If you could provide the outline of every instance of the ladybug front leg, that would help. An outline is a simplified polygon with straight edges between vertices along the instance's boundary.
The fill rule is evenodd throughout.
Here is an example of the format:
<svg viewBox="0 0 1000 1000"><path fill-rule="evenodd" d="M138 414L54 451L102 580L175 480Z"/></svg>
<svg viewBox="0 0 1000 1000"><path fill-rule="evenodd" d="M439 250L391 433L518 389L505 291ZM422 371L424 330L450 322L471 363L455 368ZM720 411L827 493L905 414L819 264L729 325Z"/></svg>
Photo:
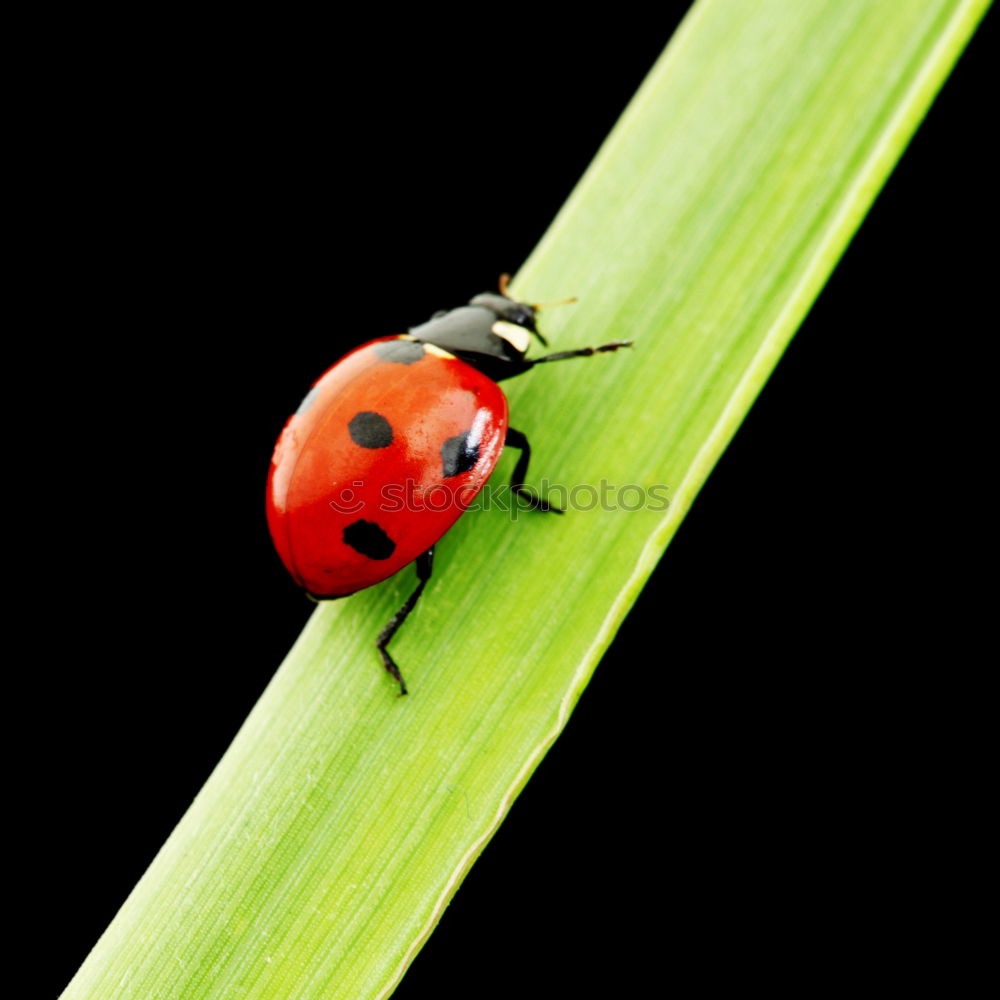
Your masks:
<svg viewBox="0 0 1000 1000"><path fill-rule="evenodd" d="M434 548L432 547L417 558L416 565L419 584L407 600L400 608L378 636L376 646L382 658L385 668L400 685L400 695L406 695L408 692L398 667L386 647L414 607L432 573Z"/></svg>
<svg viewBox="0 0 1000 1000"><path fill-rule="evenodd" d="M578 357L587 357L595 354L616 351L621 348L632 346L633 341L614 341L595 347L591 347L562 351L542 356L525 362L532 365Z"/></svg>
<svg viewBox="0 0 1000 1000"><path fill-rule="evenodd" d="M535 493L524 485L531 453L530 446L526 437L523 433L508 427L504 445L519 449L521 453L514 470L511 480L510 487L513 493L525 499L531 508L547 512L564 513L563 509L552 504Z"/></svg>

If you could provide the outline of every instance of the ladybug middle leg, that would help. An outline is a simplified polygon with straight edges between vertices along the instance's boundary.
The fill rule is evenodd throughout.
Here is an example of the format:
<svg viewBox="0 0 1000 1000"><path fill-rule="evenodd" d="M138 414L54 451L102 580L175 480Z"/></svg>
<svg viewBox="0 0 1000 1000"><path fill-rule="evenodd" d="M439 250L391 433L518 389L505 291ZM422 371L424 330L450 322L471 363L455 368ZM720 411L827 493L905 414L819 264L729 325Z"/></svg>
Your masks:
<svg viewBox="0 0 1000 1000"><path fill-rule="evenodd" d="M526 501L531 508L546 512L564 513L563 509L538 496L534 491L524 485L531 452L530 446L526 436L522 433L508 426L505 441L505 446L509 446L520 450L520 455L512 475L510 486L512 492Z"/></svg>
<svg viewBox="0 0 1000 1000"><path fill-rule="evenodd" d="M417 587L379 634L376 644L385 668L400 685L400 695L406 695L408 691L398 667L386 647L414 607L432 573L434 548L431 547L417 558L416 566L419 583Z"/></svg>

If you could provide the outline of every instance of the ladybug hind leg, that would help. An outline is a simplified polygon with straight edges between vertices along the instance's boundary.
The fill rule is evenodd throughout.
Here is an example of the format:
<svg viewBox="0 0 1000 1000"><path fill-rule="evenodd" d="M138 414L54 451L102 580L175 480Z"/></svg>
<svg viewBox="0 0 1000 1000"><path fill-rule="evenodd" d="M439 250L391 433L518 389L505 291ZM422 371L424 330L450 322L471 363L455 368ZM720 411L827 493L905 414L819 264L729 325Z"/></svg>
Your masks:
<svg viewBox="0 0 1000 1000"><path fill-rule="evenodd" d="M526 501L531 508L546 512L564 513L563 509L538 496L534 491L524 485L531 453L531 449L526 436L522 433L508 426L504 445L518 449L521 452L512 475L510 486L512 492Z"/></svg>
<svg viewBox="0 0 1000 1000"><path fill-rule="evenodd" d="M417 558L416 566L419 583L417 587L379 634L376 644L386 670L400 685L400 695L406 695L408 690L397 665L386 647L412 610L423 591L432 573L434 548L431 547Z"/></svg>

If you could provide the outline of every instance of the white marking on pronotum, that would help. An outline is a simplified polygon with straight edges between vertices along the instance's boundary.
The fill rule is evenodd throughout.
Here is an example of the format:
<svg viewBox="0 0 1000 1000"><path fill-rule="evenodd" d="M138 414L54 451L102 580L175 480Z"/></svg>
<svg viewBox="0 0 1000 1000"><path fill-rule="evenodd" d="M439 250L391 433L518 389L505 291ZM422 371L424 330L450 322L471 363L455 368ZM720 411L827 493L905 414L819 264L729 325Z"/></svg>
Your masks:
<svg viewBox="0 0 1000 1000"><path fill-rule="evenodd" d="M409 334L401 334L396 339L406 340L416 342L421 344L426 352L437 357L447 359L454 359L455 355L433 344L424 341L420 341L415 337Z"/></svg>
<svg viewBox="0 0 1000 1000"><path fill-rule="evenodd" d="M437 357L447 359L452 359L456 356L433 344L425 342L421 342L426 352Z"/></svg>
<svg viewBox="0 0 1000 1000"><path fill-rule="evenodd" d="M525 328L504 320L499 320L493 324L491 329L493 333L510 343L519 353L524 354L527 350L530 343L530 332Z"/></svg>

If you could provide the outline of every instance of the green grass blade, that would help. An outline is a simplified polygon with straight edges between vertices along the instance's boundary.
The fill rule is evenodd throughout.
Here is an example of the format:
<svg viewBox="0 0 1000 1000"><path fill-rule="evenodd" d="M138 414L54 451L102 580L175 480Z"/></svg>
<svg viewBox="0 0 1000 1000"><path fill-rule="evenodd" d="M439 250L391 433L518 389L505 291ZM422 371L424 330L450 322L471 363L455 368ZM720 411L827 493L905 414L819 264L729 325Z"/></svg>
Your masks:
<svg viewBox="0 0 1000 1000"><path fill-rule="evenodd" d="M634 337L633 352L594 359L545 367L509 385L513 423L533 433L533 465L557 484L668 485L670 504L665 510L574 510L561 519L489 509L464 517L442 545L423 603L392 646L413 692L402 700L378 666L371 640L413 586L410 574L317 611L213 775L64 994L65 998L367 998L389 993L567 718L597 662L691 502L822 285L985 9L986 0L809 0L700 0L518 279L514 290L529 301L579 293L581 304L545 314L544 328L556 349ZM517 609L516 618L478 614L500 598ZM496 482L506 482L513 458L503 457Z"/></svg>

